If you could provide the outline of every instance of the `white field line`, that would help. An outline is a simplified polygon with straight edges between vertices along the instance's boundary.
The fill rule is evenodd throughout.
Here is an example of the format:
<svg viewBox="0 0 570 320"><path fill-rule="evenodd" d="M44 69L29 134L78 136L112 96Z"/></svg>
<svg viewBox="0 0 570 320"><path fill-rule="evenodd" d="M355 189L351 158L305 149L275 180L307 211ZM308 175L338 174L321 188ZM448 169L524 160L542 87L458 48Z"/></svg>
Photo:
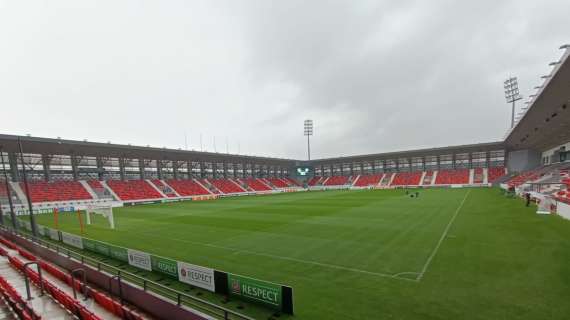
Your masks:
<svg viewBox="0 0 570 320"><path fill-rule="evenodd" d="M471 190L468 190L459 206L458 207L447 225L431 255L428 258L420 273L418 273L417 281L420 281L423 277L429 266L431 262L437 253L443 241L446 237L454 221L458 215L464 204Z"/></svg>
<svg viewBox="0 0 570 320"><path fill-rule="evenodd" d="M407 274L407 272L403 273L390 274L386 273L376 272L343 266L302 259L294 258L285 256L281 256L241 249L218 245L210 243L204 243L169 237L169 240L215 248L231 251L235 254L243 254L241 253L266 257L276 259L301 263L319 266L327 268L347 271L381 277L414 282L418 281L415 279L400 277L401 274ZM157 237L149 234L144 233L146 236ZM156 238L162 238L161 236Z"/></svg>

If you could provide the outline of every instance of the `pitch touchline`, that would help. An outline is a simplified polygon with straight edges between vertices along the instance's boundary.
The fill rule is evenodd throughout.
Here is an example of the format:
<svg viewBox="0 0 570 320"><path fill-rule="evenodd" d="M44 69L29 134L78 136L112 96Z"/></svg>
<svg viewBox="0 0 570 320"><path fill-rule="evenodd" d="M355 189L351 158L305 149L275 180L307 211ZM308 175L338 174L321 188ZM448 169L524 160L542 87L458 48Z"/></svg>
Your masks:
<svg viewBox="0 0 570 320"><path fill-rule="evenodd" d="M451 227L453 223L463 206L471 190L468 190L468 191L465 195L462 201L456 210L453 216L450 220L439 240L436 246L426 262L424 266L416 279L418 281L420 281L424 275L430 264L433 258L434 258L438 251L442 243Z"/></svg>
<svg viewBox="0 0 570 320"><path fill-rule="evenodd" d="M198 242L175 238L168 238L171 240L210 247L232 251L237 254L242 253L267 257L277 259L315 265L323 267L354 272L399 280L411 281L412 282L418 282L414 279L400 277L400 274L407 274L405 273L390 274L368 271L360 269L330 264L307 260L269 254L223 246L207 243ZM157 237L152 235L148 234L152 237Z"/></svg>

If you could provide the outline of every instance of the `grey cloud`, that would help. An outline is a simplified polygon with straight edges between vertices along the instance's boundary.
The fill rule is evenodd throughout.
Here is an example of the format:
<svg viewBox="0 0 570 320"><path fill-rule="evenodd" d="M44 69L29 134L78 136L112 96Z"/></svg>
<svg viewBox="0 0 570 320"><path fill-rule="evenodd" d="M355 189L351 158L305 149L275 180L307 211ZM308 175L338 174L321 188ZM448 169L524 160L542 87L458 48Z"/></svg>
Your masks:
<svg viewBox="0 0 570 320"><path fill-rule="evenodd" d="M539 82L539 76L549 71L547 63L559 57L558 46L568 40L570 2L564 1L488 1L453 1L243 1L197 2L175 1L150 4L133 1L81 3L51 2L43 7L10 3L0 4L0 35L4 40L0 46L0 85L6 92L0 96L3 116L13 120L1 129L8 133L19 133L178 147L182 145L184 132L190 137L190 146L197 149L200 132L208 149L212 149L212 136L217 136L218 150L225 150L225 136L230 141L230 151L236 152L238 141L244 153L304 159L306 149L302 129L302 119L311 118L315 120L314 158L500 140L508 125L509 109L503 100L502 81L508 75L518 75L524 96Z"/></svg>

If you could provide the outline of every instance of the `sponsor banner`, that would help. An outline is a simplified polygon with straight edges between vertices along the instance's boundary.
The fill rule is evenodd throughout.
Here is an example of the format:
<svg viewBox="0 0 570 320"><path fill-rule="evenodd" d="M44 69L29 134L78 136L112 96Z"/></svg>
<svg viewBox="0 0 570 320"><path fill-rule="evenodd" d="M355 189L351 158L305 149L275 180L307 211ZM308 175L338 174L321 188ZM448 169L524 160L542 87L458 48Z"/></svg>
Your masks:
<svg viewBox="0 0 570 320"><path fill-rule="evenodd" d="M59 237L59 233L58 231L53 229L49 229L49 236L52 240L59 241L60 241Z"/></svg>
<svg viewBox="0 0 570 320"><path fill-rule="evenodd" d="M81 237L67 233L63 232L61 232L62 236L62 239L63 243L64 243L77 248L83 249L83 242Z"/></svg>
<svg viewBox="0 0 570 320"><path fill-rule="evenodd" d="M48 237L50 236L50 232L48 227L40 227L41 229L40 228L41 233L44 237Z"/></svg>
<svg viewBox="0 0 570 320"><path fill-rule="evenodd" d="M244 299L260 303L271 307L275 309L281 310L282 303L281 286L276 284L259 280L232 274L228 274L228 289L231 295L240 297Z"/></svg>
<svg viewBox="0 0 570 320"><path fill-rule="evenodd" d="M100 254L105 256L108 257L110 256L110 250L109 245L106 244L102 242L97 241L84 238L83 237L82 241L84 249L88 250L92 252Z"/></svg>
<svg viewBox="0 0 570 320"><path fill-rule="evenodd" d="M149 271L151 271L152 270L151 259L149 254L144 252L139 251L130 249L127 249L128 259L128 263L133 266Z"/></svg>
<svg viewBox="0 0 570 320"><path fill-rule="evenodd" d="M178 277L177 263L176 261L165 258L152 255L151 258L152 271L156 271L165 274L174 278L177 279Z"/></svg>
<svg viewBox="0 0 570 320"><path fill-rule="evenodd" d="M180 202L182 200L178 199L164 199L163 198L162 203Z"/></svg>
<svg viewBox="0 0 570 320"><path fill-rule="evenodd" d="M154 204L158 204L162 203L162 200L158 200L154 201L150 201L132 202L127 202L123 203L123 206L132 206L137 205Z"/></svg>
<svg viewBox="0 0 570 320"><path fill-rule="evenodd" d="M178 276L179 281L214 292L215 292L214 271L213 269L207 268L186 263L178 261Z"/></svg>
<svg viewBox="0 0 570 320"><path fill-rule="evenodd" d="M92 252L96 252L96 241L91 240L89 239L83 238L82 241L84 249Z"/></svg>
<svg viewBox="0 0 570 320"><path fill-rule="evenodd" d="M124 262L129 262L127 249L120 247L113 246L109 245L109 251L110 257Z"/></svg>
<svg viewBox="0 0 570 320"><path fill-rule="evenodd" d="M100 242L96 241L98 242L95 242L95 252L103 255L107 257L111 256L110 255L110 249L108 245L104 243Z"/></svg>

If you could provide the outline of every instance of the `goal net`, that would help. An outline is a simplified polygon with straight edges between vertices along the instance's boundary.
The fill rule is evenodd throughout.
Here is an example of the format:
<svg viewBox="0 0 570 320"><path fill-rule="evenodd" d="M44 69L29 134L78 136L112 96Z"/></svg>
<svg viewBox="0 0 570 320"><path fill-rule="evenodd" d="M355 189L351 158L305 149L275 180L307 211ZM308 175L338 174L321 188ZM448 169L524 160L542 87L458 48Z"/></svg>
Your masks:
<svg viewBox="0 0 570 320"><path fill-rule="evenodd" d="M548 214L555 213L557 208L556 207L556 202L553 198L546 196L542 196L544 197L537 198L537 214Z"/></svg>
<svg viewBox="0 0 570 320"><path fill-rule="evenodd" d="M92 219L96 215L100 215L107 219L110 227L111 229L115 229L113 210L112 206L100 206L88 205L86 208L86 223L89 225L93 224L92 223Z"/></svg>

